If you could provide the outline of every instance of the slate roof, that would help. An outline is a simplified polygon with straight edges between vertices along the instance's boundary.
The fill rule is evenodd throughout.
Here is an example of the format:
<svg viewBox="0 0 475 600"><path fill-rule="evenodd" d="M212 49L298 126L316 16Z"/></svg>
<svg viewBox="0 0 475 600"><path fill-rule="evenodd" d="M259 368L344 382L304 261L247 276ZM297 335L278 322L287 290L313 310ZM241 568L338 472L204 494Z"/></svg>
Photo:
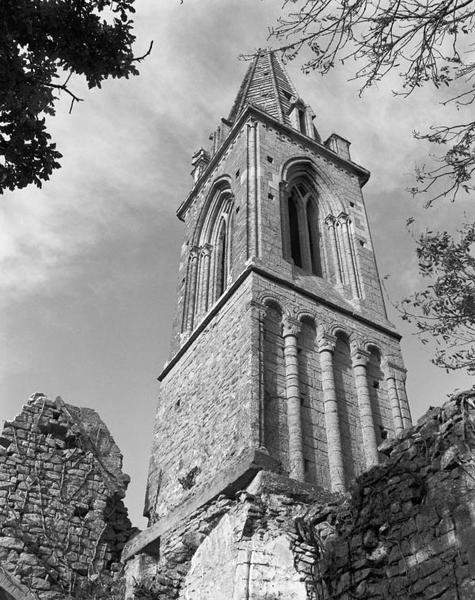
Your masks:
<svg viewBox="0 0 475 600"><path fill-rule="evenodd" d="M259 50L255 55L244 78L228 118L233 124L248 105L253 105L266 112L282 123L287 125L291 124L288 116L291 106L298 98L298 94L289 78L281 61L272 50Z"/></svg>

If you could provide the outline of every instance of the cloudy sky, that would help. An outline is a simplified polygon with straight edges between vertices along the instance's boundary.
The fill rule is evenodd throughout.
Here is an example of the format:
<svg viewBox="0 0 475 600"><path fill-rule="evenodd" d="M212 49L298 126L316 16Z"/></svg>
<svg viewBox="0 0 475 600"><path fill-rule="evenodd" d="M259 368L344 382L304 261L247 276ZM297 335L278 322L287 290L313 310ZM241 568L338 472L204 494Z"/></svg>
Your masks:
<svg viewBox="0 0 475 600"><path fill-rule="evenodd" d="M1 301L0 418L13 418L31 393L38 391L76 405L96 408L110 429L124 455L124 468L132 477L127 501L133 522L140 527L153 418L158 387L156 379L166 358L174 306L179 247L182 241L182 227L174 212L191 188L190 165L191 153L206 143L219 118L227 115L247 67L237 56L268 45L267 30L278 16L281 3L271 0L155 0L137 0L137 55L144 52L153 38L154 52L141 67L141 76L128 81L108 81L100 91L89 92L78 79L72 86L86 99L68 115L69 100L61 101L50 128L63 156L62 168L42 190L32 188L4 195L0 205ZM372 171L365 195L381 275L391 274L387 284L392 301L396 301L419 285L412 240L403 225L411 214L420 225L454 228L469 208L468 199L426 211L404 190L410 185L414 163L423 162L427 148L412 139L411 132L438 120L444 112L429 87L408 100L392 98L390 81L359 98L356 84L346 82L350 72L340 68L328 77L302 75L297 61L287 67L297 90L317 113L317 126L324 140L333 130L352 141L352 159ZM416 419L432 404L440 404L451 390L472 385L471 377L447 374L430 365L431 349L421 346L393 311L392 318L404 336L403 350L408 370L408 393Z"/></svg>

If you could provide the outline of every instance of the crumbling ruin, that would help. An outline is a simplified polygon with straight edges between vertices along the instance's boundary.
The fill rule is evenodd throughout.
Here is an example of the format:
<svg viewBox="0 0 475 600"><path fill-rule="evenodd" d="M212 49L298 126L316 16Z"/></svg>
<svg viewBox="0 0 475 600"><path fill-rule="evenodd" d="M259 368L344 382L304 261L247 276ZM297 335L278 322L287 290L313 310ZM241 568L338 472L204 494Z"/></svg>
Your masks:
<svg viewBox="0 0 475 600"><path fill-rule="evenodd" d="M71 596L88 598L91 590L102 590L107 598L110 589L118 586L117 577L121 570L120 560L121 550L133 531L122 500L130 478L121 472L122 456L107 428L94 410L69 406L59 397L54 401L39 393L32 395L20 414L13 421L5 422L0 439L0 600L22 599L59 600Z"/></svg>
<svg viewBox="0 0 475 600"><path fill-rule="evenodd" d="M159 540L137 553L137 541L131 540L124 550L124 558L128 560L128 599L191 600L215 600L219 598L234 600L333 600L368 599L473 600L475 594L475 391L458 395L438 408L431 408L415 425L380 446L383 463L362 474L347 494L333 494L270 472L260 471L246 490L237 494L221 495L178 523L164 524Z"/></svg>

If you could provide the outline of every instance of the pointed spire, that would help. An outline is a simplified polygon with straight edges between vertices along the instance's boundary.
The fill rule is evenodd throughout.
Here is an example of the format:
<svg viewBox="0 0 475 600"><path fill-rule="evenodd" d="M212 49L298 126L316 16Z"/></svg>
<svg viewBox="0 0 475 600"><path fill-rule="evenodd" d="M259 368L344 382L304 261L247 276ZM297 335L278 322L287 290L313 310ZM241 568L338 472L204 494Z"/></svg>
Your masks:
<svg viewBox="0 0 475 600"><path fill-rule="evenodd" d="M260 50L256 53L243 81L229 116L229 121L234 122L248 105L252 105L264 111L284 124L291 125L290 113L293 105L298 99L298 95L285 70L284 66L272 50Z"/></svg>

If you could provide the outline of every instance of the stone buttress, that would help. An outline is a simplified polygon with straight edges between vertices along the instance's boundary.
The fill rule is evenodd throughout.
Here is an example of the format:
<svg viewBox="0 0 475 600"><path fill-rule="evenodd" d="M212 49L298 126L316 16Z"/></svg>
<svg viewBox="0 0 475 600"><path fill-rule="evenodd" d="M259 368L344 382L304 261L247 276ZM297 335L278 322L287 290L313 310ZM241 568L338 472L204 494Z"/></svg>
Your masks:
<svg viewBox="0 0 475 600"><path fill-rule="evenodd" d="M145 507L150 527L131 541L123 554L138 574L145 563L153 570L167 533L218 497L231 499L261 472L269 472L301 493L344 492L357 474L379 463L379 445L412 423L405 391L405 372L399 345L400 337L387 318L362 193L370 173L350 159L349 142L335 133L322 142L313 110L299 96L274 52L260 50L252 61L230 113L211 136L211 149L199 149L193 156L193 188L176 213L185 226L178 281L178 298L169 361L159 376L161 387L156 417Z"/></svg>

